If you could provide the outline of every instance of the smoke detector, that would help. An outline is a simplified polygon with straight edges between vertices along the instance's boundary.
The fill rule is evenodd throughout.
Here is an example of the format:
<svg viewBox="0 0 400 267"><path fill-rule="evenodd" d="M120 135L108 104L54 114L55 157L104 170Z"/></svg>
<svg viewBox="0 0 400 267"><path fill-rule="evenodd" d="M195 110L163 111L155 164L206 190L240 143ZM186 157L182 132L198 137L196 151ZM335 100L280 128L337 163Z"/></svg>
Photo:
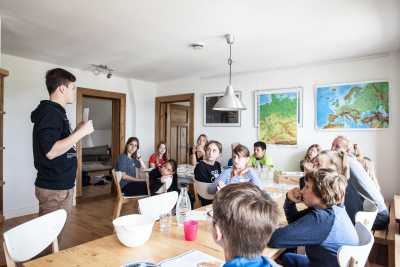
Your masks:
<svg viewBox="0 0 400 267"><path fill-rule="evenodd" d="M189 45L192 49L196 50L200 50L204 48L204 44L202 43L192 43Z"/></svg>

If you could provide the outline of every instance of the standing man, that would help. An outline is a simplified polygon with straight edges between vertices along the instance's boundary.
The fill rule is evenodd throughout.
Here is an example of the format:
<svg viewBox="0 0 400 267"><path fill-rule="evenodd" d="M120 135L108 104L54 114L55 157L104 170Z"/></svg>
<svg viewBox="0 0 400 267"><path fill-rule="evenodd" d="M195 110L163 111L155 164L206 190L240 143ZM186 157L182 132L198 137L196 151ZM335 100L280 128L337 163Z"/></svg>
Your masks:
<svg viewBox="0 0 400 267"><path fill-rule="evenodd" d="M70 124L66 114L65 105L73 103L76 95L75 77L72 73L60 68L56 68L46 72L46 84L50 99L41 101L37 108L31 114L31 120L34 124L33 131L33 148L34 164L37 171L37 177L35 183L35 193L39 203L39 216L61 208L65 209L68 213L71 211L73 200L73 189L75 182L77 167L76 143L94 131L92 121L81 122L73 132L71 132Z"/></svg>

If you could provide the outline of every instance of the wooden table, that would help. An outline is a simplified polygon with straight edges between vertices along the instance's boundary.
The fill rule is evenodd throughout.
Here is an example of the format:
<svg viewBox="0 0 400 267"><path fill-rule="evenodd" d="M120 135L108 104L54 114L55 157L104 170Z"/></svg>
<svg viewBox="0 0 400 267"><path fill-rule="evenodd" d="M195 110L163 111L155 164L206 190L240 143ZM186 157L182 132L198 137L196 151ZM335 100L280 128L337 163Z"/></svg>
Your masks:
<svg viewBox="0 0 400 267"><path fill-rule="evenodd" d="M214 242L211 234L209 222L205 221L199 221L199 229L198 236L196 241L185 241L183 235L183 227L180 227L174 222L168 232L160 232L158 223L155 224L150 238L144 245L134 248L129 248L122 245L114 234L89 242L40 258L24 263L23 266L27 267L58 266L56 267L71 266L119 266L130 261L141 260L156 262L179 255L189 250L195 249L224 260L223 250ZM282 253L282 249L267 248L262 253L270 258L275 259ZM280 222L283 223L286 221L283 213L280 213ZM209 206L198 209L199 211L212 208ZM277 201L282 208L283 198Z"/></svg>

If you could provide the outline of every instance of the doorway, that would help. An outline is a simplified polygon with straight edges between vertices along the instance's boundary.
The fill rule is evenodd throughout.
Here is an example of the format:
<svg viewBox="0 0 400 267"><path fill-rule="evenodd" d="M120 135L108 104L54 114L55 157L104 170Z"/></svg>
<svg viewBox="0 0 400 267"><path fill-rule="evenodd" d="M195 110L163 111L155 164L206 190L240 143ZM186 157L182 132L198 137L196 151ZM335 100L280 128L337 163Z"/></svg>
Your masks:
<svg viewBox="0 0 400 267"><path fill-rule="evenodd" d="M83 88L77 88L77 97L76 120L78 123L86 119L92 120L95 131L80 142L77 147L78 163L76 185L77 204L89 200L96 200L111 197L114 189L111 171L115 165L118 155L123 151L125 139L125 124L126 94Z"/></svg>
<svg viewBox="0 0 400 267"><path fill-rule="evenodd" d="M155 117L155 152L160 141L166 142L170 158L176 160L178 164L185 164L189 163L189 156L190 148L193 144L194 128L194 94L187 94L183 95L178 95L158 97L156 98Z"/></svg>

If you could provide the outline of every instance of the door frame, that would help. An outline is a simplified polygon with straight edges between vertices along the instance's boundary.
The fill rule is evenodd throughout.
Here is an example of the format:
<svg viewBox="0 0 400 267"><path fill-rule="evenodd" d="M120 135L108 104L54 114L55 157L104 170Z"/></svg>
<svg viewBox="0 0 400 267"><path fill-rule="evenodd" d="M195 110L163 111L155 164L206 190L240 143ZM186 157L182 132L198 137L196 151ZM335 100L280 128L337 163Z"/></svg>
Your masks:
<svg viewBox="0 0 400 267"><path fill-rule="evenodd" d="M112 153L113 165L115 165L115 162L119 154L124 150L125 142L125 131L126 109L126 94L108 91L79 87L77 89L76 114L76 122L77 124L83 120L83 98L88 97L112 100L112 108L113 112L112 121ZM81 141L77 145L77 157L78 165L77 163L76 186L76 196L78 200L82 195L82 152ZM119 135L115 134L115 129L117 129L119 125Z"/></svg>
<svg viewBox="0 0 400 267"><path fill-rule="evenodd" d="M155 152L160 141L166 141L160 137L163 131L159 130L163 127L167 127L161 122L164 116L160 113L162 109L162 104L169 104L179 102L190 102L189 115L189 142L193 143L194 137L194 110L195 106L194 99L194 93L190 93L192 94L187 94L173 95L156 97L155 106L155 135L154 150ZM186 144L190 146L192 144Z"/></svg>
<svg viewBox="0 0 400 267"><path fill-rule="evenodd" d="M4 220L3 207L4 202L3 197L4 199L4 184L5 186L3 167L3 158L4 160L3 154L5 149L4 144L3 136L4 120L4 116L6 113L4 110L4 90L5 92L4 83L4 79L9 75L9 71L5 69L0 68L0 222L1 224Z"/></svg>

